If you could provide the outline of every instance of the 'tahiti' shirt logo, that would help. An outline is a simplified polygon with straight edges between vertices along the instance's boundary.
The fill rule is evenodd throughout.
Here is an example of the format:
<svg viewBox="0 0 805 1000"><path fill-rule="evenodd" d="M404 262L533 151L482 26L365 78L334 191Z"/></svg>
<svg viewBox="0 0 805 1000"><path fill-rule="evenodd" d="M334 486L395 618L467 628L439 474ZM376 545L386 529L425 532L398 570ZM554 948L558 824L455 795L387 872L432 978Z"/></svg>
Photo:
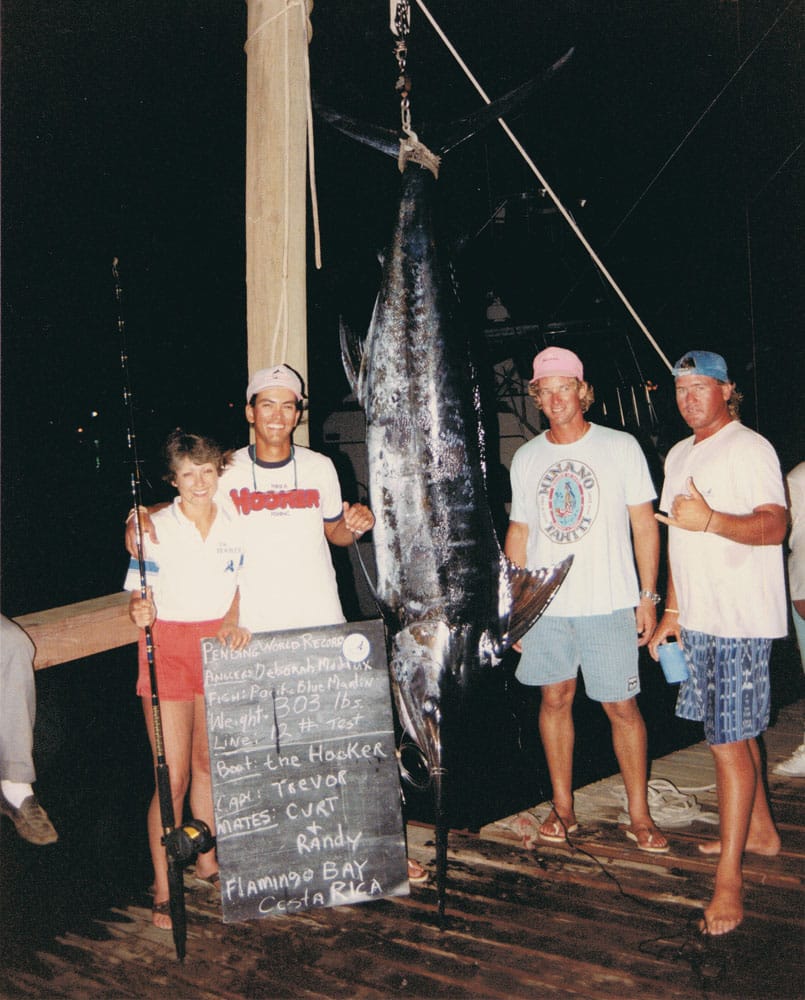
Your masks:
<svg viewBox="0 0 805 1000"><path fill-rule="evenodd" d="M543 475L538 486L537 499L540 529L552 541L561 544L573 543L581 539L588 533L597 514L600 494L600 487L594 471L585 463L568 459L557 462L548 468Z"/></svg>

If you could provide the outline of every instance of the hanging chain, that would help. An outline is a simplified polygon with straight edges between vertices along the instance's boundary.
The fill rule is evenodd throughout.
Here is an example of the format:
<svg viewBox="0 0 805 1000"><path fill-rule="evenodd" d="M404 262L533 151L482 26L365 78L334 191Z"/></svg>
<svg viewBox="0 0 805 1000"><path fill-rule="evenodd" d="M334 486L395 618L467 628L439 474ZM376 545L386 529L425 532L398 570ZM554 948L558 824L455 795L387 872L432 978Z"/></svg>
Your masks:
<svg viewBox="0 0 805 1000"><path fill-rule="evenodd" d="M401 129L407 135L411 135L410 91L410 79L407 74L407 38L410 31L411 15L409 0L390 0L390 29L395 38L394 52L398 68L398 76L394 87L400 93L401 109Z"/></svg>
<svg viewBox="0 0 805 1000"><path fill-rule="evenodd" d="M411 82L407 70L407 38L410 31L411 17L410 0L390 0L390 29L395 38L394 52L398 68L398 75L395 86L400 95L401 107L401 128L402 134L397 165L402 173L407 163L413 161L430 170L437 178L441 159L425 147L411 127L411 117L410 100Z"/></svg>

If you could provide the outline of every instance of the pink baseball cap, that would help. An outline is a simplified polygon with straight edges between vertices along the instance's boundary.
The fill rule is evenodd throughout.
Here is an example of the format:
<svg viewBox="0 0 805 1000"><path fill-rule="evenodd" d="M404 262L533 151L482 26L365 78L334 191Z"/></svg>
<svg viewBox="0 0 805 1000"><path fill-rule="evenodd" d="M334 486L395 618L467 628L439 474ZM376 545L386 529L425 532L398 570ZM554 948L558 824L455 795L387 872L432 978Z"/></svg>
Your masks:
<svg viewBox="0 0 805 1000"><path fill-rule="evenodd" d="M533 377L530 384L541 378L553 376L567 376L583 381L583 365L577 355L571 351L560 347L549 347L536 355L533 361Z"/></svg>
<svg viewBox="0 0 805 1000"><path fill-rule="evenodd" d="M304 394L302 381L298 374L287 365L281 364L276 366L259 370L251 377L246 390L246 396L247 404L258 393L269 388L280 387L289 389L295 394L298 400L302 399Z"/></svg>

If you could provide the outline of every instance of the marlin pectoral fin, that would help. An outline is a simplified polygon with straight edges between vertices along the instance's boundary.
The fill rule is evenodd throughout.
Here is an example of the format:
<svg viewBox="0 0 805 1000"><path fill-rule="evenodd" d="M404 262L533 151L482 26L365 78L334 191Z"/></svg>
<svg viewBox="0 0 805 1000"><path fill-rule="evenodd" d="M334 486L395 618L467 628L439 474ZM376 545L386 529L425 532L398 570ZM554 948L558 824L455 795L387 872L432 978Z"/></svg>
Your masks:
<svg viewBox="0 0 805 1000"><path fill-rule="evenodd" d="M340 319L340 341L342 362L347 380L360 405L365 407L365 401L363 391L362 367L363 359L363 341Z"/></svg>
<svg viewBox="0 0 805 1000"><path fill-rule="evenodd" d="M516 642L537 622L552 600L565 578L573 561L572 554L556 565L532 571L514 565L506 556L501 554L501 582L508 594L510 606L506 627L502 629L502 649L506 649Z"/></svg>

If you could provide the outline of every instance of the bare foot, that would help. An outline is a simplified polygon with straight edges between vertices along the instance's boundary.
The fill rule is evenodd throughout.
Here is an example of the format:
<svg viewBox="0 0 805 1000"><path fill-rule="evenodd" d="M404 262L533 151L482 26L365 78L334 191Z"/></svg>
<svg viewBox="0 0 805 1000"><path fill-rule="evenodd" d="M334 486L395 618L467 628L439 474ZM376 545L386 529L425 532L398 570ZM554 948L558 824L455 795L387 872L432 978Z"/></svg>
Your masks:
<svg viewBox="0 0 805 1000"><path fill-rule="evenodd" d="M159 902L154 902L152 908L152 922L156 928L169 931L172 930L172 921L170 916L169 899Z"/></svg>
<svg viewBox="0 0 805 1000"><path fill-rule="evenodd" d="M736 882L717 878L714 895L710 903L704 910L704 918L699 924L699 929L704 933L714 936L726 934L732 931L742 922L744 914L742 898L742 886L740 881Z"/></svg>
<svg viewBox="0 0 805 1000"><path fill-rule="evenodd" d="M765 839L757 838L748 838L744 849L745 853L749 853L766 856L775 856L781 851L781 840L776 830ZM698 852L708 856L721 854L721 844L720 840L704 841L698 844Z"/></svg>

